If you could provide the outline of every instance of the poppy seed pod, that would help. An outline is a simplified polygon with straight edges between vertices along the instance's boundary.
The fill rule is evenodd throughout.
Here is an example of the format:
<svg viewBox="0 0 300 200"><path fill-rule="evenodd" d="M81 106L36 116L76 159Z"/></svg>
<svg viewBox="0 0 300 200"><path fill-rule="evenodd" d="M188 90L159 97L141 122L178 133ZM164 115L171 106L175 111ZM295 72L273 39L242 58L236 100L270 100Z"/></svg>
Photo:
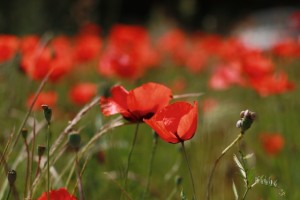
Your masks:
<svg viewBox="0 0 300 200"><path fill-rule="evenodd" d="M39 145L38 148L38 155L39 157L43 156L44 152L45 152L46 148L45 146Z"/></svg>
<svg viewBox="0 0 300 200"><path fill-rule="evenodd" d="M237 121L236 126L236 127L241 129L241 133L244 134L246 130L248 130L251 126L256 117L256 113L248 110L244 110L246 111L242 111L240 114L241 119Z"/></svg>
<svg viewBox="0 0 300 200"><path fill-rule="evenodd" d="M51 120L52 114L52 109L48 107L50 106L44 104L41 106L43 109L45 118L48 123L49 125Z"/></svg>
<svg viewBox="0 0 300 200"><path fill-rule="evenodd" d="M7 178L8 178L9 185L13 185L16 180L17 176L17 174L15 170L9 170L7 174Z"/></svg>
<svg viewBox="0 0 300 200"><path fill-rule="evenodd" d="M69 134L68 142L70 146L76 150L77 151L80 147L81 138L79 134L77 133L73 133Z"/></svg>

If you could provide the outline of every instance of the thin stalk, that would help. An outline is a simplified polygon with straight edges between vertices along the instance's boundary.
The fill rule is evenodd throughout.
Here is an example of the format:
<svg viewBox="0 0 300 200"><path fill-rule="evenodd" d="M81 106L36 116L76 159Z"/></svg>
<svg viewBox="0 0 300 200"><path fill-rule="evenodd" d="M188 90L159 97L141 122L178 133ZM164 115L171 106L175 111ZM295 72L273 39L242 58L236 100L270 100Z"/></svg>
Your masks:
<svg viewBox="0 0 300 200"><path fill-rule="evenodd" d="M187 155L184 144L184 141L181 142L182 148L186 162L186 163L188 167L190 177L193 189L193 196L194 198L192 199L197 200L196 195L195 185L194 182L192 173L191 169Z"/></svg>
<svg viewBox="0 0 300 200"><path fill-rule="evenodd" d="M244 194L242 198L242 200L245 200L248 193L258 182L256 180L253 184L247 187L245 192L244 193Z"/></svg>
<svg viewBox="0 0 300 200"><path fill-rule="evenodd" d="M124 188L126 191L127 187L127 183L128 175L129 167L133 150L135 146L137 135L138 133L139 123L137 123L135 131L133 140L130 151L128 156L126 169L125 171L125 175Z"/></svg>
<svg viewBox="0 0 300 200"><path fill-rule="evenodd" d="M244 134L240 133L235 140L224 149L220 155L215 161L214 165L210 174L207 187L207 192L206 199L208 200L210 199L210 195L211 189L212 180L215 170L217 166L217 165L221 159L234 145L242 139L243 135Z"/></svg>
<svg viewBox="0 0 300 200"><path fill-rule="evenodd" d="M33 135L32 142L31 157L30 167L29 174L29 185L30 183L29 190L28 199L32 199L32 184L31 186L32 180L32 169L34 157L35 147L35 141L36 137L35 139L36 131L36 121L34 117L33 126Z"/></svg>
<svg viewBox="0 0 300 200"><path fill-rule="evenodd" d="M30 155L29 146L27 141L25 137L24 140L24 141L26 149L27 156L26 171L25 181L24 192L24 198L26 198L28 189L28 182L30 167Z"/></svg>
<svg viewBox="0 0 300 200"><path fill-rule="evenodd" d="M83 191L82 182L80 168L78 160L78 155L76 151L75 161L76 173L77 177L78 187L79 192L80 200L84 200L84 195Z"/></svg>
<svg viewBox="0 0 300 200"><path fill-rule="evenodd" d="M27 121L27 120L31 113L34 105L35 105L37 99L40 93L44 87L46 83L47 82L49 77L53 71L53 69L49 71L40 84L35 94L32 102L27 113L26 114L21 124L17 133L18 133L13 145L9 153L10 154L13 149L16 145L18 141L21 131L22 130L24 126Z"/></svg>
<svg viewBox="0 0 300 200"><path fill-rule="evenodd" d="M132 200L132 199L126 191L126 189L125 191L123 187L122 189L122 186L112 177L111 176L109 173L105 172L103 173L111 180L112 180L115 185L121 190L122 194L124 194L127 199Z"/></svg>
<svg viewBox="0 0 300 200"><path fill-rule="evenodd" d="M148 173L146 186L145 189L143 196L143 200L144 199L148 192L150 184L150 179L152 174L152 170L153 162L156 150L158 140L157 137L158 139L157 135L154 135L153 141L153 145L150 159L149 165L149 169ZM155 132L154 134L156 134Z"/></svg>
<svg viewBox="0 0 300 200"><path fill-rule="evenodd" d="M47 200L50 200L50 194L49 196L50 188L50 125L48 122L47 131L46 137L47 143Z"/></svg>
<svg viewBox="0 0 300 200"><path fill-rule="evenodd" d="M10 186L9 188L9 191L7 195L6 200L9 200L10 195L12 190Z"/></svg>

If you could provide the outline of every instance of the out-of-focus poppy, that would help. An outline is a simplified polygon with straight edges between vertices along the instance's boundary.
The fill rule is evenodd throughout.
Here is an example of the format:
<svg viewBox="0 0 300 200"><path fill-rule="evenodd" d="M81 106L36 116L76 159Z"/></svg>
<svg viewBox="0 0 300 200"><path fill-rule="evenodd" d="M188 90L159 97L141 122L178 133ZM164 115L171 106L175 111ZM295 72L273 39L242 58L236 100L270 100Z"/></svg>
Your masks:
<svg viewBox="0 0 300 200"><path fill-rule="evenodd" d="M41 106L44 104L48 105L50 107L54 107L57 101L57 97L58 99L56 92L50 91L48 92L41 92L38 97L33 107L34 110L41 109ZM34 94L30 95L27 101L27 106L30 107L32 103L34 98Z"/></svg>
<svg viewBox="0 0 300 200"><path fill-rule="evenodd" d="M77 200L77 198L72 195L64 188L62 188L55 190L51 190L49 193L50 200ZM47 192L45 192L36 200L47 200Z"/></svg>
<svg viewBox="0 0 300 200"><path fill-rule="evenodd" d="M99 63L98 70L100 74L109 77L114 76L119 78L123 78L127 79L134 80L141 77L147 69L156 65L159 61L159 57L156 51L152 47L150 43L150 39L146 29L142 27L138 26L130 25L115 25L112 29L109 36L106 49L102 55Z"/></svg>
<svg viewBox="0 0 300 200"><path fill-rule="evenodd" d="M33 36L22 39L21 48L22 56L21 63L21 67L24 71L28 77L34 80L40 80L44 78L51 69L52 71L49 78L52 81L56 81L60 80L63 76L67 74L71 71L73 64L71 53L71 49L70 42L68 38L63 36L59 36L52 39L48 46L44 46L44 45L40 43L38 37Z"/></svg>
<svg viewBox="0 0 300 200"><path fill-rule="evenodd" d="M148 120L144 119L145 123L147 123L164 141L171 143L176 143L183 142L192 138L195 133L197 128L198 108L198 103L195 101L193 106L186 102L176 102L165 107L157 112L153 117Z"/></svg>
<svg viewBox="0 0 300 200"><path fill-rule="evenodd" d="M0 35L0 63L4 62L11 59L16 53L18 49L19 44L19 40L16 36L10 35Z"/></svg>
<svg viewBox="0 0 300 200"><path fill-rule="evenodd" d="M250 79L250 85L259 95L263 96L267 96L275 94L279 94L293 90L295 87L294 83L293 83L289 81L286 73L282 72L275 74L271 74L266 76Z"/></svg>
<svg viewBox="0 0 300 200"><path fill-rule="evenodd" d="M260 136L260 140L263 148L266 153L272 156L274 156L280 153L284 146L284 139L281 134L277 133L262 133Z"/></svg>
<svg viewBox="0 0 300 200"><path fill-rule="evenodd" d="M168 104L172 97L172 93L170 89L163 85L156 83L149 82L138 87L132 90L128 91L122 86L114 86L111 90L111 94L112 96L108 98L102 97L100 101L101 109L103 114L107 116L116 114L120 114L126 119L130 121L136 122L140 122L144 119L147 119L153 116L158 110L162 108Z"/></svg>
<svg viewBox="0 0 300 200"><path fill-rule="evenodd" d="M96 94L97 92L97 85L93 83L80 83L72 87L69 94L70 98L74 104L83 105L90 101Z"/></svg>
<svg viewBox="0 0 300 200"><path fill-rule="evenodd" d="M227 89L233 85L244 85L244 82L241 69L239 63L233 63L235 62L224 65L220 65L216 68L211 77L209 81L209 87L213 89L222 90L223 90Z"/></svg>

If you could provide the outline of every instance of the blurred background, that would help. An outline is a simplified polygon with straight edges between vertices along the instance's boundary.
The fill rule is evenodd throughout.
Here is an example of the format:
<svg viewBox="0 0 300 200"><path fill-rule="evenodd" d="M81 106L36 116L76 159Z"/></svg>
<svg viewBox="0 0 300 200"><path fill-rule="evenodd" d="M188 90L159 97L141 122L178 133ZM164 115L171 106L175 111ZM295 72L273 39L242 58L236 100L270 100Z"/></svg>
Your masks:
<svg viewBox="0 0 300 200"><path fill-rule="evenodd" d="M254 153L251 165L254 169L257 176L264 175L278 181L279 185L286 191L287 199L300 199L298 188L300 181L299 168L300 164L299 123L300 96L297 90L299 86L300 35L300 0L198 0L64 0L0 0L0 33L15 35L22 38L27 35L54 36L64 35L71 36L71 41L67 46L67 53L58 56L65 63L67 58L74 59L68 53L77 48L76 38L82 27L91 22L99 25L101 34L96 33L98 40L91 40L92 47L96 42L96 56L76 63L76 67L68 69L67 78L56 84L51 82L46 86L46 90L53 90L61 95L56 112L57 118L53 130L54 134L58 134L79 110L80 106L74 106L67 97L68 91L78 81L88 81L96 83L108 81L125 83L126 88L133 88L138 83L151 81L160 82L178 89L177 93L205 92L205 96L200 98L199 132L188 146L197 186L201 186L198 192L200 199L204 197L205 188L212 165L219 154L238 134L235 124L241 110L250 108L257 112L259 117L240 146L245 153ZM145 30L140 30L141 38L128 38L133 44L134 53L148 50L148 33L155 42L164 33L178 28L184 32L173 31L162 45L168 47L159 51L175 52L175 58L179 58L179 63L171 62L170 55L155 68L135 82L108 77L95 73L98 66L111 52L110 35L111 28L117 24L141 25ZM123 173L132 137L133 127L123 127L99 141L90 153L92 155L84 175L85 190L88 198L93 198L98 195L112 199L119 199L120 191L113 182L103 175L104 171L119 174ZM2 102L0 107L1 113L0 127L4 130L0 137L3 147L13 127L20 123L28 108L25 104L28 94L35 92L39 82L34 82L19 70L20 54L10 61L0 66L0 95L9 101ZM177 146L160 141L153 167L153 177L149 199L166 199L175 187L174 178L178 174L184 176L184 190L191 195L188 176ZM152 137L150 128L143 125L138 143L133 158L132 171L136 173L136 179L131 180L130 188L136 198L144 191L143 184L147 175L148 161L152 146ZM237 174L238 170L231 156L240 149L234 148L224 159L218 168L214 181L215 188L214 199L233 199L232 180L236 180L240 192L243 188L243 183ZM97 108L78 125L83 134L85 144L104 122L108 121ZM254 192L249 192L249 199L280 199L276 189L259 184ZM246 79L263 74L267 78L256 84L261 79L254 79L252 90L240 80L246 73ZM47 62L56 56L51 48L45 57ZM193 34L200 32L209 33L201 38L191 38ZM215 89L210 84L210 79L218 75ZM41 46L48 41L50 47L56 45L41 37ZM282 40L284 44L275 49L267 51ZM184 66L191 63L196 65L194 71ZM125 34L124 38L136 29L119 33ZM180 59L192 56L190 63ZM66 160L62 159L57 166L64 166ZM239 39L247 48L242 47L235 39ZM37 119L42 119L41 112L37 112ZM178 190L173 199L180 199ZM88 42L84 41L77 46L83 46ZM118 42L114 50L120 47ZM121 68L124 60L120 59ZM73 176L72 183L77 182ZM44 191L41 187L38 194ZM229 86L225 85L229 78ZM129 58L129 63L127 67L132 64ZM117 54L118 59L123 57ZM189 47L186 51L184 45ZM205 71L200 65L204 65Z"/></svg>
<svg viewBox="0 0 300 200"><path fill-rule="evenodd" d="M291 15L300 6L300 2L296 0L247 0L243 1L233 0L226 1L222 0L151 0L144 1L134 0L112 0L108 1L100 0L66 0L62 1L56 0L46 0L42 1L38 0L29 0L25 2L21 0L14 0L10 1L0 0L0 33L22 34L43 33L50 30L55 32L74 33L84 23L88 21L99 24L103 29L104 34L114 23L122 23L146 25L152 24L154 19L167 20L187 30L202 30L220 33L227 33L244 19L263 11L267 12L276 8L277 19L290 17L286 15L287 11ZM251 23L261 23L255 17Z"/></svg>

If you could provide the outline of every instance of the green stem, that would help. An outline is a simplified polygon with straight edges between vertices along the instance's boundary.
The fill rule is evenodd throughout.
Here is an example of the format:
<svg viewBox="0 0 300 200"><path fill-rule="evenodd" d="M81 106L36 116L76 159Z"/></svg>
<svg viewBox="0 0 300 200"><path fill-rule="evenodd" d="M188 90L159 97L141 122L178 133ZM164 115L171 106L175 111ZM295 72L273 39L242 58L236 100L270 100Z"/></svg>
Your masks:
<svg viewBox="0 0 300 200"><path fill-rule="evenodd" d="M136 141L138 132L139 124L140 123L137 123L135 131L133 140L130 151L128 156L126 169L125 174L124 188L126 191L127 187L127 183L129 168L130 163L131 159L131 158L133 151Z"/></svg>
<svg viewBox="0 0 300 200"><path fill-rule="evenodd" d="M75 163L77 178L79 192L80 198L80 200L84 200L84 196L83 191L82 182L80 168L78 161L78 155L76 151Z"/></svg>
<svg viewBox="0 0 300 200"><path fill-rule="evenodd" d="M25 137L25 144L27 156L26 172L25 182L24 191L24 198L26 198L28 187L28 181L30 166L30 155L28 143L27 142Z"/></svg>
<svg viewBox="0 0 300 200"><path fill-rule="evenodd" d="M156 138L158 138L155 132L154 131L155 136L154 134L153 144L150 160L149 165L149 169L148 173L146 186L145 191L143 195L143 200L147 194L147 193L149 189L150 184L150 180L152 173L152 167L155 153L157 145L158 139Z"/></svg>
<svg viewBox="0 0 300 200"><path fill-rule="evenodd" d="M221 159L235 144L242 139L243 135L244 134L240 133L235 140L224 149L220 155L216 160L213 167L211 172L209 178L207 189L207 193L206 198L208 200L210 199L210 195L211 189L212 179L217 165Z"/></svg>
<svg viewBox="0 0 300 200"><path fill-rule="evenodd" d="M11 189L12 191L11 187L9 187L9 191L7 195L6 200L10 200L9 199L11 193Z"/></svg>
<svg viewBox="0 0 300 200"><path fill-rule="evenodd" d="M192 199L197 200L196 195L195 185L194 182L192 173L188 159L184 144L184 141L181 142L182 148L186 162L186 163L188 167L190 177L193 189L193 196L194 198Z"/></svg>
<svg viewBox="0 0 300 200"><path fill-rule="evenodd" d="M31 160L30 164L29 177L29 184L30 184L29 188L29 192L28 199L32 199L32 184L31 186L32 180L32 171L33 161L35 149L35 143L36 127L36 121L34 117L33 126L33 134L32 143Z"/></svg>
<svg viewBox="0 0 300 200"><path fill-rule="evenodd" d="M46 135L47 141L47 200L50 200L50 193L49 195L50 189L50 125L48 122L48 125L47 130L48 130Z"/></svg>

